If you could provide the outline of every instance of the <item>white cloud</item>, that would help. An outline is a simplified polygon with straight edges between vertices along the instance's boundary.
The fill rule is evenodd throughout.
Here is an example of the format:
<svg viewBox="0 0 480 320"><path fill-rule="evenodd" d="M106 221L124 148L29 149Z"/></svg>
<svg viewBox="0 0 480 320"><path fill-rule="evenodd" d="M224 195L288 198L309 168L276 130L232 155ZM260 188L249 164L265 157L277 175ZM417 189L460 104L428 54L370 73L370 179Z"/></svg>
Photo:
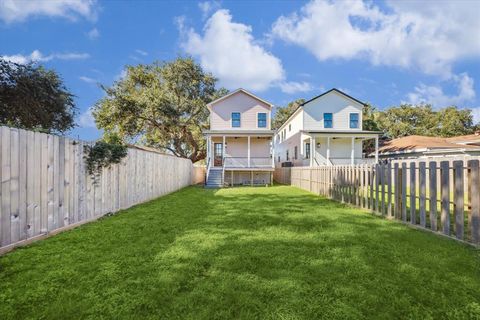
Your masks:
<svg viewBox="0 0 480 320"><path fill-rule="evenodd" d="M203 2L199 2L198 4L199 8L202 12L202 18L205 19L207 18L210 13L220 8L221 6L219 2L215 1L205 1Z"/></svg>
<svg viewBox="0 0 480 320"><path fill-rule="evenodd" d="M75 20L79 17L83 17L91 20L95 20L97 15L96 0L13 0L2 0L0 3L0 19L7 23L17 22L21 22L32 16L64 17L71 20Z"/></svg>
<svg viewBox="0 0 480 320"><path fill-rule="evenodd" d="M79 120L79 125L84 128L94 128L96 127L94 118L92 114L92 108L88 108L87 110L80 115Z"/></svg>
<svg viewBox="0 0 480 320"><path fill-rule="evenodd" d="M205 24L203 37L191 29L187 30L184 25L184 17L177 18L176 22L184 38L182 44L186 52L194 56L198 57L203 68L218 77L221 85L231 89L241 87L252 90L260 91L265 90L280 81L284 81L285 73L280 60L257 43L252 35L252 27L232 21L232 17L228 10L217 10Z"/></svg>
<svg viewBox="0 0 480 320"><path fill-rule="evenodd" d="M289 94L293 94L301 92L308 92L313 90L313 88L311 84L307 82L289 82L283 81L285 82L280 82L278 85L282 91L283 92Z"/></svg>
<svg viewBox="0 0 480 320"><path fill-rule="evenodd" d="M85 82L91 84L95 84L99 82L95 79L85 76L80 76L79 79Z"/></svg>
<svg viewBox="0 0 480 320"><path fill-rule="evenodd" d="M47 62L54 59L65 60L81 60L86 59L90 57L90 55L86 53L56 53L45 56L39 50L35 50L29 55L16 54L14 55L1 55L2 58L9 61L20 64L25 64L31 62Z"/></svg>
<svg viewBox="0 0 480 320"><path fill-rule="evenodd" d="M452 64L459 59L480 56L480 38L477 33L480 28L480 1L438 1L434 2L416 1L390 1L386 3L388 12L369 2L357 1L336 1L318 0L309 2L301 10L290 15L280 17L272 26L272 37L281 39L288 43L298 45L307 49L320 61L331 59L367 59L374 65L384 65L418 69L428 74L437 75L447 79L452 77Z"/></svg>
<svg viewBox="0 0 480 320"><path fill-rule="evenodd" d="M135 52L143 56L147 56L148 54L147 52L139 49L136 49Z"/></svg>
<svg viewBox="0 0 480 320"><path fill-rule="evenodd" d="M98 39L100 37L100 33L97 28L95 28L91 29L87 34L87 37L92 40Z"/></svg>
<svg viewBox="0 0 480 320"><path fill-rule="evenodd" d="M423 83L414 88L414 91L407 94L408 102L413 104L426 103L432 104L435 107L439 108L453 105L461 107L466 103L473 101L475 99L474 80L465 73L458 75L454 75L451 81L454 83L458 90L458 94L451 95L445 94L441 86L430 86L423 84Z"/></svg>

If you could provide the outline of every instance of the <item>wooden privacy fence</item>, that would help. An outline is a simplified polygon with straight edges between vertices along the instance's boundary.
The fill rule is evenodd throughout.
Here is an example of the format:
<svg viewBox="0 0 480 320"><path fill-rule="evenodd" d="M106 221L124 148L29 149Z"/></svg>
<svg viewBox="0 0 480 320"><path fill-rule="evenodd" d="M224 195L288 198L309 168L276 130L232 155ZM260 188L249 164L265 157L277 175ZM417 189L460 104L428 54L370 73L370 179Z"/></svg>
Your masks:
<svg viewBox="0 0 480 320"><path fill-rule="evenodd" d="M83 148L86 143L62 137L0 126L0 252L9 250L16 245L66 228L90 221L110 212L114 212L174 191L191 184L192 174L192 165L190 160L129 147L128 156L119 163L103 170L95 183L86 171Z"/></svg>
<svg viewBox="0 0 480 320"><path fill-rule="evenodd" d="M478 159L467 161L456 161L406 162L391 164L344 166L277 168L275 176L278 182L290 184L317 194L373 211L389 218L397 219L410 224L475 244L480 244L480 171Z"/></svg>

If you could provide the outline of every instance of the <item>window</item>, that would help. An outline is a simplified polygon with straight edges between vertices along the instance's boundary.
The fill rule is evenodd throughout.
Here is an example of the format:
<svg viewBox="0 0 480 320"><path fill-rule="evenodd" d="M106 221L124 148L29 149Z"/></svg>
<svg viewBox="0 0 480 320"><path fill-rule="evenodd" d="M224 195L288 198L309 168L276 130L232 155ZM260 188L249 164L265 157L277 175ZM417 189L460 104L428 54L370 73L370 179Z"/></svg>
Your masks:
<svg viewBox="0 0 480 320"><path fill-rule="evenodd" d="M278 163L282 162L281 161L280 156L278 156Z"/></svg>
<svg viewBox="0 0 480 320"><path fill-rule="evenodd" d="M333 128L333 114L331 113L324 113L324 128Z"/></svg>
<svg viewBox="0 0 480 320"><path fill-rule="evenodd" d="M238 112L233 112L232 115L232 127L240 127L241 125L240 113Z"/></svg>
<svg viewBox="0 0 480 320"><path fill-rule="evenodd" d="M298 148L296 145L294 148L294 159L297 160L298 158Z"/></svg>
<svg viewBox="0 0 480 320"><path fill-rule="evenodd" d="M289 124L289 133L291 130L291 124Z"/></svg>
<svg viewBox="0 0 480 320"><path fill-rule="evenodd" d="M289 150L286 150L286 161L289 161Z"/></svg>
<svg viewBox="0 0 480 320"><path fill-rule="evenodd" d="M357 113L351 113L350 116L350 128L359 128L359 114Z"/></svg>
<svg viewBox="0 0 480 320"><path fill-rule="evenodd" d="M305 158L308 159L310 158L310 143L307 142L305 145Z"/></svg>
<svg viewBox="0 0 480 320"><path fill-rule="evenodd" d="M283 132L283 140L287 139L286 138L286 129L284 129Z"/></svg>
<svg viewBox="0 0 480 320"><path fill-rule="evenodd" d="M258 113L257 118L258 116L258 128L266 128L267 126L267 114L265 113Z"/></svg>

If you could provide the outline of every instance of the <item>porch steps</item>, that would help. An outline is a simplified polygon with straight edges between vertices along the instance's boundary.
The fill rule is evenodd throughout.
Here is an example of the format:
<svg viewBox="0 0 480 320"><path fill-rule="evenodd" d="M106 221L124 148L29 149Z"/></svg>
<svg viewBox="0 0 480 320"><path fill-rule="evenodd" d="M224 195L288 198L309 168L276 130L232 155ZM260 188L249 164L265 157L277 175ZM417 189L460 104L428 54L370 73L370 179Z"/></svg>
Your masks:
<svg viewBox="0 0 480 320"><path fill-rule="evenodd" d="M205 186L207 188L219 188L223 187L222 173L222 169L216 169L210 168L209 172L208 179Z"/></svg>

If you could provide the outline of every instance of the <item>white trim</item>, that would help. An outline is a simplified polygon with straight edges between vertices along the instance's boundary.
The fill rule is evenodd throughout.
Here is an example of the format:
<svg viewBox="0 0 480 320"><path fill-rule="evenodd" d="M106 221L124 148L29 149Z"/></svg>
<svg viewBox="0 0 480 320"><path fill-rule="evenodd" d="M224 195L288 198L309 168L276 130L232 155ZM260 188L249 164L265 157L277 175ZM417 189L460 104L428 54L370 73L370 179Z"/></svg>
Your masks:
<svg viewBox="0 0 480 320"><path fill-rule="evenodd" d="M360 129L361 131L362 122L360 116L361 118L360 114L362 113L358 112L349 112L349 116L348 120L350 121L348 121L349 125L348 128L352 130L352 129L354 130L358 130ZM359 115L358 118L358 127L356 128L352 128L351 125L351 116L353 114L355 114Z"/></svg>
<svg viewBox="0 0 480 320"><path fill-rule="evenodd" d="M270 130L269 125L269 120L270 120L267 112L257 112L256 115L256 129L261 129L259 130L265 129ZM266 114L266 126L264 127L259 127L258 124L258 116L260 113L265 114Z"/></svg>
<svg viewBox="0 0 480 320"><path fill-rule="evenodd" d="M237 93L242 92L263 103L268 105L271 109L273 106L274 105L268 102L249 92L242 88L239 88L234 91L219 98L207 104L207 107L211 107L215 104Z"/></svg>
<svg viewBox="0 0 480 320"><path fill-rule="evenodd" d="M242 112L236 111L232 111L231 113L231 117L230 121L231 129L241 129L242 125ZM233 113L238 113L240 116L240 126L238 127L233 127Z"/></svg>

